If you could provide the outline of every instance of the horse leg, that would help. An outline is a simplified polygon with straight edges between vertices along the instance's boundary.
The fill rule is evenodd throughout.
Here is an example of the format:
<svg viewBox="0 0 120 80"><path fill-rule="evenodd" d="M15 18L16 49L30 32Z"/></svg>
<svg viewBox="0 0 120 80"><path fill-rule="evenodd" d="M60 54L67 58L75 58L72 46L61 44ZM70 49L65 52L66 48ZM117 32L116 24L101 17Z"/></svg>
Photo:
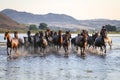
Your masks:
<svg viewBox="0 0 120 80"><path fill-rule="evenodd" d="M106 45L104 46L105 50L104 52L106 56Z"/></svg>
<svg viewBox="0 0 120 80"><path fill-rule="evenodd" d="M8 46L7 48L7 55L9 55Z"/></svg>
<svg viewBox="0 0 120 80"><path fill-rule="evenodd" d="M67 53L68 51L68 45L67 47Z"/></svg>
<svg viewBox="0 0 120 80"><path fill-rule="evenodd" d="M63 46L65 53L65 57L67 55L66 52L66 48L67 47Z"/></svg>
<svg viewBox="0 0 120 80"><path fill-rule="evenodd" d="M103 53L103 49L102 46L100 46L100 49Z"/></svg>
<svg viewBox="0 0 120 80"><path fill-rule="evenodd" d="M81 56L84 56L84 48L81 48Z"/></svg>
<svg viewBox="0 0 120 80"><path fill-rule="evenodd" d="M68 46L66 46L66 52L67 54L66 55L68 56Z"/></svg>
<svg viewBox="0 0 120 80"><path fill-rule="evenodd" d="M43 56L43 50L41 46L40 48L41 56Z"/></svg>
<svg viewBox="0 0 120 80"><path fill-rule="evenodd" d="M59 47L57 44L57 50L58 52L58 47Z"/></svg>
<svg viewBox="0 0 120 80"><path fill-rule="evenodd" d="M67 51L67 46L64 46L65 54L65 56L68 56Z"/></svg>
<svg viewBox="0 0 120 80"><path fill-rule="evenodd" d="M81 57L83 53L82 51L82 48L80 46L81 53Z"/></svg>
<svg viewBox="0 0 120 80"><path fill-rule="evenodd" d="M109 41L108 43L110 47L110 51L112 48L112 41Z"/></svg>
<svg viewBox="0 0 120 80"><path fill-rule="evenodd" d="M10 52L9 56L11 56L11 53L13 49L11 48L10 47Z"/></svg>
<svg viewBox="0 0 120 80"><path fill-rule="evenodd" d="M17 46L15 49L15 53L17 53Z"/></svg>
<svg viewBox="0 0 120 80"><path fill-rule="evenodd" d="M76 46L76 50L78 50L78 46Z"/></svg>
<svg viewBox="0 0 120 80"><path fill-rule="evenodd" d="M85 47L83 47L83 56L85 56Z"/></svg>

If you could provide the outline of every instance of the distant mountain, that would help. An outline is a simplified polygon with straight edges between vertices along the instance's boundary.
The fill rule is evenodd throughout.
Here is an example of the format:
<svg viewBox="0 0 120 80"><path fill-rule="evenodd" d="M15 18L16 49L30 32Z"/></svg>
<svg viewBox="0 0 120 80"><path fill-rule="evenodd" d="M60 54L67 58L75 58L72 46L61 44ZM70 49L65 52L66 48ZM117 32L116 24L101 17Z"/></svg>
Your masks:
<svg viewBox="0 0 120 80"><path fill-rule="evenodd" d="M64 28L66 27L83 29L85 28L86 29L100 29L103 25L107 25L108 24L113 25L117 27L120 27L120 21L118 20L101 19L97 19L85 20L78 20L70 16L63 14L59 14L49 13L44 15L38 14L34 14L26 12L22 12L10 9L5 9L1 11L1 12L5 14L14 20L20 23L31 24L31 23L38 24L42 22L45 22L49 25L53 27L53 26L60 27L64 27Z"/></svg>
<svg viewBox="0 0 120 80"><path fill-rule="evenodd" d="M34 14L26 12L21 12L14 10L10 9L6 9L0 12L2 12L3 13L12 18L12 19L21 23L33 23L48 22L64 22L73 23L77 22L77 20L70 16L63 14L58 14L50 13L43 15Z"/></svg>
<svg viewBox="0 0 120 80"><path fill-rule="evenodd" d="M117 27L120 27L120 20L116 20L102 19L92 19L90 20L80 20L79 23L80 25L87 26L95 28L101 28L103 26L108 24L113 25Z"/></svg>
<svg viewBox="0 0 120 80"><path fill-rule="evenodd" d="M27 28L23 25L22 25L15 21L10 18L1 12L0 13L0 28L3 29L23 29Z"/></svg>

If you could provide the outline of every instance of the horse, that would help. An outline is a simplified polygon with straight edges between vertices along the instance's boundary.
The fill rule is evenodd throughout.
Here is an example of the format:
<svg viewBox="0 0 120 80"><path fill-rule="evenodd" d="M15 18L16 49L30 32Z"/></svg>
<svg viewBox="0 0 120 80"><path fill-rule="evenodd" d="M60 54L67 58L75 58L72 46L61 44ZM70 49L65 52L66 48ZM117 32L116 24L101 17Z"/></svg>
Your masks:
<svg viewBox="0 0 120 80"><path fill-rule="evenodd" d="M69 55L68 54L67 51L68 53L68 48L70 44L69 36L68 35L64 35L63 38L63 47L65 52L65 56Z"/></svg>
<svg viewBox="0 0 120 80"><path fill-rule="evenodd" d="M107 32L105 31L103 36L104 38L104 42L109 44L110 48L111 50L112 48L112 40L108 35L107 37Z"/></svg>
<svg viewBox="0 0 120 80"><path fill-rule="evenodd" d="M16 53L18 48L19 42L17 38L12 38L10 37L10 33L9 32L5 32L4 39L5 41L7 38L7 55L11 55L11 51L14 50L15 50L15 54ZM10 52L9 53L8 48L10 48Z"/></svg>
<svg viewBox="0 0 120 80"><path fill-rule="evenodd" d="M94 44L95 48L98 47L100 47L101 51L105 53L106 55L106 44L104 40L104 37L102 36L100 36L95 39L95 43ZM103 55L103 54L102 53L102 55Z"/></svg>
<svg viewBox="0 0 120 80"><path fill-rule="evenodd" d="M94 49L94 44L95 40L99 35L99 33L94 33L96 34L92 34L92 36L88 36L87 42L88 46L88 48L92 46Z"/></svg>
<svg viewBox="0 0 120 80"><path fill-rule="evenodd" d="M100 47L101 51L103 51L105 54L106 56L106 44L108 43L110 47L111 50L112 46L112 39L111 38L107 36L107 32L106 31L102 33L104 34L99 36L95 39L95 45L94 43L95 47ZM103 55L103 54L102 53L102 55Z"/></svg>
<svg viewBox="0 0 120 80"><path fill-rule="evenodd" d="M14 38L18 39L19 43L18 48L22 48L22 47L24 44L22 39L20 38L18 38L18 32L16 31L14 31Z"/></svg>
<svg viewBox="0 0 120 80"><path fill-rule="evenodd" d="M71 38L71 41L72 51L75 46L76 48L76 44L75 40L76 42L76 37L72 37L74 38Z"/></svg>
<svg viewBox="0 0 120 80"><path fill-rule="evenodd" d="M94 41L93 36L88 36L87 44L88 42L88 48L89 48L94 45Z"/></svg>
<svg viewBox="0 0 120 80"><path fill-rule="evenodd" d="M48 45L48 43L47 39L43 36L43 32L38 32L40 33L36 33L34 37L34 51L38 51L38 48L40 48L40 52L44 53L46 48Z"/></svg>
<svg viewBox="0 0 120 80"><path fill-rule="evenodd" d="M24 37L24 45L26 49L31 48L33 47L34 43L34 36L29 36L31 37ZM29 39L30 39L30 40L29 41Z"/></svg>
<svg viewBox="0 0 120 80"><path fill-rule="evenodd" d="M18 48L22 48L22 47L24 44L23 39L19 38L18 39L19 43Z"/></svg>
<svg viewBox="0 0 120 80"><path fill-rule="evenodd" d="M75 42L77 47L76 47L78 51L78 47L80 47L81 52L81 56L85 56L85 51L87 44L87 42L88 34L84 33L85 34L79 35L77 36Z"/></svg>
<svg viewBox="0 0 120 80"><path fill-rule="evenodd" d="M56 33L53 37L53 43L54 47L57 46L57 52L59 48L60 50L63 44L63 39L62 32L63 31L59 30L58 35Z"/></svg>
<svg viewBox="0 0 120 80"><path fill-rule="evenodd" d="M104 38L104 41L109 44L111 50L112 48L112 39L111 38L107 36L107 37Z"/></svg>
<svg viewBox="0 0 120 80"><path fill-rule="evenodd" d="M38 46L39 48L38 42L41 36L42 35L38 35L42 33L40 32L38 33L36 33L34 37L34 52L37 52L38 50Z"/></svg>

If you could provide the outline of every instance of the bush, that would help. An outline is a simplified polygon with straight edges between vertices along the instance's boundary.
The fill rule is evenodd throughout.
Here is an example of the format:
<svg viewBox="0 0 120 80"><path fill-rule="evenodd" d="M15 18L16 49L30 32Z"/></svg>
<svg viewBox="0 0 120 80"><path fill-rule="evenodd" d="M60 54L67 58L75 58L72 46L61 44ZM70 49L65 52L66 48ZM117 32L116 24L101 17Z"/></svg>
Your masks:
<svg viewBox="0 0 120 80"><path fill-rule="evenodd" d="M37 26L33 24L29 26L29 30L37 30L39 28L35 27Z"/></svg>
<svg viewBox="0 0 120 80"><path fill-rule="evenodd" d="M44 30L48 28L46 23L40 23L39 28L40 29Z"/></svg>

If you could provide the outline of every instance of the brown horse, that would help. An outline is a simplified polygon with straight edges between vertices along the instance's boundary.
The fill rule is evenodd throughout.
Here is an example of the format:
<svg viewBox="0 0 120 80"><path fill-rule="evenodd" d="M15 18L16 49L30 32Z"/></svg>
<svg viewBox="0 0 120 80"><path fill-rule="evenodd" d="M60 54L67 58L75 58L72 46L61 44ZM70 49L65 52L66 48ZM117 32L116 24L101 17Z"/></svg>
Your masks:
<svg viewBox="0 0 120 80"><path fill-rule="evenodd" d="M110 48L111 50L112 48L112 39L111 38L107 36L107 32L105 31L103 36L104 38L104 42L109 44Z"/></svg>
<svg viewBox="0 0 120 80"><path fill-rule="evenodd" d="M48 47L48 43L46 39L47 38L42 37L38 40L40 41L37 41L38 47L40 48L40 52L44 53L40 56L43 56L47 47Z"/></svg>
<svg viewBox="0 0 120 80"><path fill-rule="evenodd" d="M5 41L7 38L7 54L10 55L11 55L11 51L14 50L15 50L16 53L17 51L17 47L18 49L19 42L17 38L11 38L9 32L5 32L4 39ZM10 48L10 52L9 53L8 48Z"/></svg>
<svg viewBox="0 0 120 80"><path fill-rule="evenodd" d="M56 34L53 38L53 41L54 47L57 46L57 52L59 48L60 50L63 44L63 40L62 31L60 29L57 36Z"/></svg>
<svg viewBox="0 0 120 80"><path fill-rule="evenodd" d="M77 50L79 46L81 51L81 56L85 56L85 51L87 44L87 42L88 34L86 33L83 34L76 37L76 42Z"/></svg>
<svg viewBox="0 0 120 80"><path fill-rule="evenodd" d="M63 38L63 47L65 51L65 56L68 56L68 48L70 44L69 36L68 35L64 35Z"/></svg>

